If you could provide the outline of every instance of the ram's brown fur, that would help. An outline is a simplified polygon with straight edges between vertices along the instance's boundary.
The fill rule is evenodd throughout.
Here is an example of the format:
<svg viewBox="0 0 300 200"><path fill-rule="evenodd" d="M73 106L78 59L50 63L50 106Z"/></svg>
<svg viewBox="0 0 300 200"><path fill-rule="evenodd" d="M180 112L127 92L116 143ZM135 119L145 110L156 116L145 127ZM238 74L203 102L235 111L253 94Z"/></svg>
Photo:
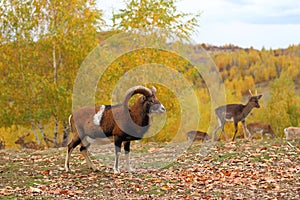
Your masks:
<svg viewBox="0 0 300 200"><path fill-rule="evenodd" d="M89 167L95 171L97 170L87 154L87 148L90 144L88 139L103 138L107 138L112 137L115 145L116 159L114 169L115 173L119 173L118 164L118 159L122 144L124 141L124 147L126 158L127 170L130 170L129 161L130 141L142 139L149 127L150 123L149 113L160 113L165 112L164 107L156 97L156 89L154 88L149 89L142 86L137 86L128 90L125 95L124 100L122 104L112 106L108 105L103 108L104 106L88 107L84 107L74 112L69 119L73 134L72 140L68 146L68 148L65 165L66 171L69 171L69 159L72 151L79 143L81 146L80 150L85 158ZM129 98L136 94L142 94L132 106L128 106ZM100 115L99 125L96 125L94 121L95 116L102 108L103 112Z"/></svg>

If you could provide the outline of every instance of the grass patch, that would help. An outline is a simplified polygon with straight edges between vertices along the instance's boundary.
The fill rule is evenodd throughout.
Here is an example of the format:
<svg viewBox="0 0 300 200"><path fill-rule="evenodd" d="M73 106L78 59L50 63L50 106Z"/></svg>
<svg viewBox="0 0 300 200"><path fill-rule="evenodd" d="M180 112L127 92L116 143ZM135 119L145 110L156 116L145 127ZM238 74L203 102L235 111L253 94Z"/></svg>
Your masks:
<svg viewBox="0 0 300 200"><path fill-rule="evenodd" d="M111 159L114 160L115 159L115 155L107 155L99 154L95 154L91 156L91 159L100 160L110 159L109 160Z"/></svg>
<svg viewBox="0 0 300 200"><path fill-rule="evenodd" d="M220 191L215 191L213 194L213 196L218 197L222 194Z"/></svg>
<svg viewBox="0 0 300 200"><path fill-rule="evenodd" d="M234 152L232 153L225 153L221 155L218 156L218 158L215 158L214 161L221 162L223 162L225 160L235 158L241 157L239 155L239 153Z"/></svg>
<svg viewBox="0 0 300 200"><path fill-rule="evenodd" d="M142 166L147 168L151 168L151 167L155 168L166 169L172 166L173 164L173 162L169 163L171 162L154 161L156 162L153 162L143 163Z"/></svg>
<svg viewBox="0 0 300 200"><path fill-rule="evenodd" d="M260 157L254 156L256 157L252 157L252 162L262 162L264 160Z"/></svg>
<svg viewBox="0 0 300 200"><path fill-rule="evenodd" d="M158 195L164 194L165 192L166 191L162 190L160 186L156 186L154 185L149 188L149 193L148 191L149 194Z"/></svg>

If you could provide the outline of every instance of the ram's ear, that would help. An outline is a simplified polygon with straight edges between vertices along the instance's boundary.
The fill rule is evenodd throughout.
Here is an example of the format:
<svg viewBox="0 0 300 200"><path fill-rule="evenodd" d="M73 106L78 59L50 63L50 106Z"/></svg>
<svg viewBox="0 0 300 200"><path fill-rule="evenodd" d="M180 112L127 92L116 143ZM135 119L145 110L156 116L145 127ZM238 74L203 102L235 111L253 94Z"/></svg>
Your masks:
<svg viewBox="0 0 300 200"><path fill-rule="evenodd" d="M142 102L143 102L147 99L146 98L145 96L141 96L140 98L139 96L139 101Z"/></svg>
<svg viewBox="0 0 300 200"><path fill-rule="evenodd" d="M156 95L156 91L157 91L155 87L153 86L149 89L151 90L153 95L155 96Z"/></svg>

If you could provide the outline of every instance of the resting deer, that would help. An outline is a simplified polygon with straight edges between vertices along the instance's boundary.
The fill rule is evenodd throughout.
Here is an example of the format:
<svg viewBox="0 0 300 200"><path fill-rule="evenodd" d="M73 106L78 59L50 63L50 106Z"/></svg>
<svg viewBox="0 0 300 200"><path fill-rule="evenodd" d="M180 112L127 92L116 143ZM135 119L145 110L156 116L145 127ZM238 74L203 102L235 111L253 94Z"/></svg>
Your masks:
<svg viewBox="0 0 300 200"><path fill-rule="evenodd" d="M300 138L300 127L288 127L284 129L284 133L286 137L287 140L291 139L295 139Z"/></svg>
<svg viewBox="0 0 300 200"><path fill-rule="evenodd" d="M258 133L261 134L261 139L263 139L263 136L267 134L271 135L272 138L275 138L276 136L270 124L267 124L259 122L253 122L255 123L250 123L246 125L247 130L250 134L250 139L252 139L254 135L254 134Z"/></svg>
<svg viewBox="0 0 300 200"><path fill-rule="evenodd" d="M0 149L5 149L5 142L2 140L0 140Z"/></svg>
<svg viewBox="0 0 300 200"><path fill-rule="evenodd" d="M202 142L206 141L210 139L209 135L205 132L199 131L190 131L186 133L186 137L189 142L196 141L196 140L198 141L202 141Z"/></svg>
<svg viewBox="0 0 300 200"><path fill-rule="evenodd" d="M224 131L224 127L225 123L230 122L234 122L235 131L232 140L233 141L235 140L236 134L238 130L238 122L242 122L243 127L244 131L244 136L245 138L246 134L245 120L252 110L254 108L260 108L258 101L262 96L263 95L252 95L251 91L249 89L249 91L251 95L246 105L240 104L229 104L221 106L215 109L215 112L218 120L218 124L214 130L213 134L213 138L215 141L216 137L216 132L221 128L223 134L226 136Z"/></svg>
<svg viewBox="0 0 300 200"><path fill-rule="evenodd" d="M39 149L41 148L37 143L33 142L26 142L25 143L24 138L30 135L29 132L27 135L19 136L17 141L15 141L15 144L19 144L21 147L22 148L35 149Z"/></svg>

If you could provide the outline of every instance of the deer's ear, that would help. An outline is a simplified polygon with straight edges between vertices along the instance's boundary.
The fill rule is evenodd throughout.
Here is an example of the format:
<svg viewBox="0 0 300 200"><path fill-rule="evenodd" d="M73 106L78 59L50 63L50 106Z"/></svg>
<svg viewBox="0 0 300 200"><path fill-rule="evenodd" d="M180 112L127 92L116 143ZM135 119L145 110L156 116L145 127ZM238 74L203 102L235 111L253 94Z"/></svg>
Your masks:
<svg viewBox="0 0 300 200"><path fill-rule="evenodd" d="M258 95L258 99L260 99L262 96L263 95Z"/></svg>

